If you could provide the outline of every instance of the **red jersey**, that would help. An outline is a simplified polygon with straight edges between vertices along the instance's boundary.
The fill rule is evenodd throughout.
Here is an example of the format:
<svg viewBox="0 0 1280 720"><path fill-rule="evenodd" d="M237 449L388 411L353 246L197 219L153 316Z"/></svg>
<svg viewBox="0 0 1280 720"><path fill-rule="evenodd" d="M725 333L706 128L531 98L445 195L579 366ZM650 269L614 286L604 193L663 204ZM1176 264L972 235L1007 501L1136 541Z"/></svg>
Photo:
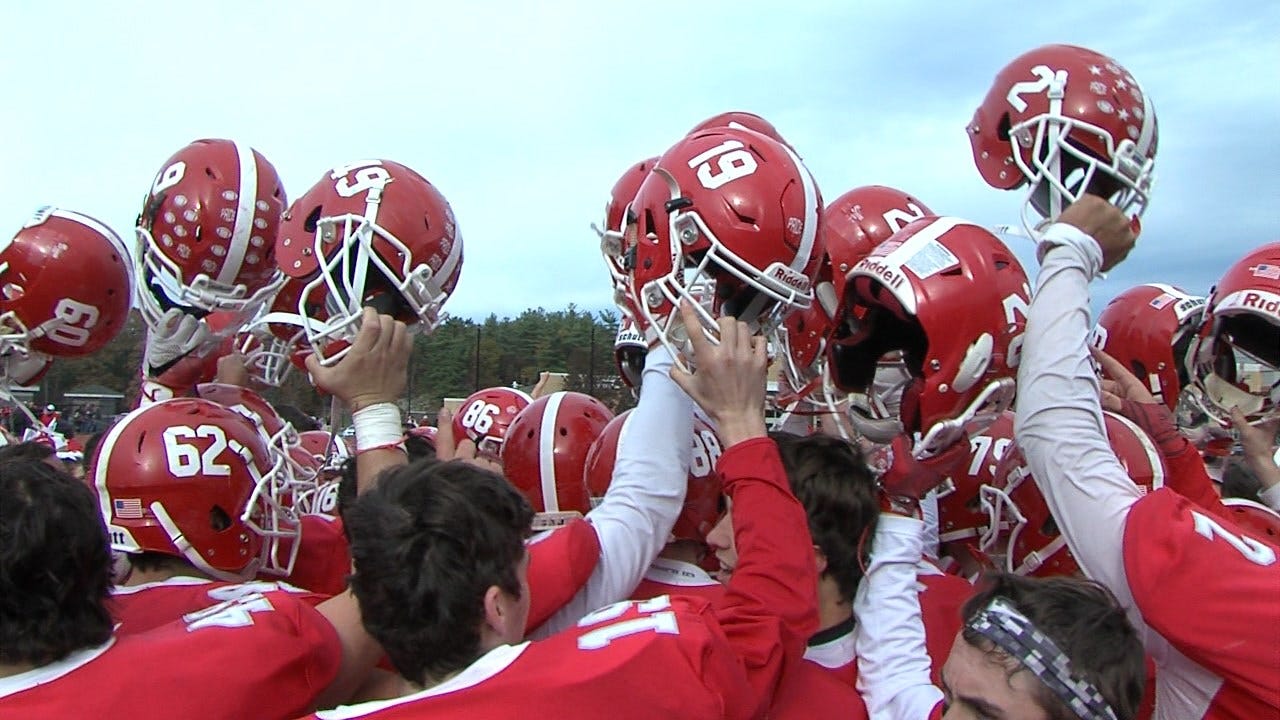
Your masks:
<svg viewBox="0 0 1280 720"><path fill-rule="evenodd" d="M862 698L855 688L815 663L803 662L789 665L784 671L778 687L772 698L768 716L769 720L810 720L824 718L835 720L867 720L868 713Z"/></svg>
<svg viewBox="0 0 1280 720"><path fill-rule="evenodd" d="M817 633L811 637L803 655L804 660L832 678L856 690L857 671L855 637L855 619L851 615L849 619Z"/></svg>
<svg viewBox="0 0 1280 720"><path fill-rule="evenodd" d="M1279 549L1247 534L1228 521L1211 515L1170 489L1160 489L1135 501L1128 512L1124 533L1124 563L1129 589L1145 623L1171 644L1178 654L1171 658L1155 658L1160 665L1156 682L1178 685L1176 707L1163 707L1166 695L1157 688L1157 709L1161 717L1253 718L1280 717L1280 604L1277 592L1280 587Z"/></svg>
<svg viewBox="0 0 1280 720"><path fill-rule="evenodd" d="M273 596L277 593L289 594L313 606L325 600L326 596L310 593L283 583L263 582L234 583L215 581L203 578L179 576L160 581L130 586L115 586L108 601L108 607L116 623L116 634L120 636L144 632L178 620L188 614L228 601L254 594Z"/></svg>
<svg viewBox="0 0 1280 720"><path fill-rule="evenodd" d="M926 647L931 663L931 679L935 685L940 685L941 669L948 658L956 637L962 626L962 606L974 593L974 586L959 576L945 573L928 561L922 560L917 566L917 587L926 637Z"/></svg>
<svg viewBox="0 0 1280 720"><path fill-rule="evenodd" d="M299 520L300 528L299 547L292 571L285 580L291 585L328 596L338 595L347 589L347 577L351 571L351 560L348 542L340 518L321 514L302 515ZM270 574L264 574L262 579L275 579Z"/></svg>
<svg viewBox="0 0 1280 720"><path fill-rule="evenodd" d="M631 596L632 600L643 600L663 595L686 595L712 599L717 598L724 593L724 585L710 576L705 570L698 566L686 562L659 557L654 560Z"/></svg>
<svg viewBox="0 0 1280 720"><path fill-rule="evenodd" d="M575 627L542 641L498 647L444 683L409 696L317 713L316 718L447 718L554 717L564 720L606 717L616 720L662 717L750 718L764 710L784 664L798 661L803 642L816 626L816 584L810 538L804 528L804 510L790 493L775 445L765 437L729 447L719 461L725 492L733 500L739 563L727 590L717 600L663 596L644 601L618 603L587 615Z"/></svg>
<svg viewBox="0 0 1280 720"><path fill-rule="evenodd" d="M117 718L169 720L173 718L290 718L306 712L337 675L342 651L337 634L329 622L308 604L280 594L270 598L256 594L215 606L144 633L114 637L104 645L79 651L60 661L0 680L0 716L18 718Z"/></svg>
<svg viewBox="0 0 1280 720"><path fill-rule="evenodd" d="M530 607L526 630L526 635L541 625L574 597L595 570L600 554L599 537L587 521L579 519L531 538L527 544L529 555L528 580L530 591Z"/></svg>

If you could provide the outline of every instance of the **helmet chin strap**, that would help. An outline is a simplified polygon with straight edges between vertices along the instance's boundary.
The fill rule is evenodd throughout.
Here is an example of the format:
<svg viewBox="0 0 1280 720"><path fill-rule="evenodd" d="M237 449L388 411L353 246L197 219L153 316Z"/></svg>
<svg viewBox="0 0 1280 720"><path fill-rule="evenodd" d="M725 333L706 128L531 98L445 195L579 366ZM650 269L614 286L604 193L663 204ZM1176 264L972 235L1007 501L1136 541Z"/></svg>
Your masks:
<svg viewBox="0 0 1280 720"><path fill-rule="evenodd" d="M216 569L208 564L185 537L183 533L175 524L161 502L157 501L150 504L149 508L180 554L197 569L211 577L228 582L243 582L255 576L260 562L256 559L250 562L243 572L238 574Z"/></svg>

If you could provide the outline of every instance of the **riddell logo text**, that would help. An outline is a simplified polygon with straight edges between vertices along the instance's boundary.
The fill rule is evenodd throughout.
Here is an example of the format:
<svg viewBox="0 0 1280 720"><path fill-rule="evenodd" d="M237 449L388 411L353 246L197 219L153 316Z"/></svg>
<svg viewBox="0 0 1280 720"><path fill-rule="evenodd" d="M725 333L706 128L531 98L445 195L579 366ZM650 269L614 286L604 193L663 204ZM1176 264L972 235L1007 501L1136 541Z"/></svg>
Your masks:
<svg viewBox="0 0 1280 720"><path fill-rule="evenodd" d="M1267 296L1254 292L1246 292L1240 303L1241 307L1256 309L1272 315L1280 315L1280 298L1268 293Z"/></svg>
<svg viewBox="0 0 1280 720"><path fill-rule="evenodd" d="M810 288L810 282L806 276L790 271L786 268L782 267L774 267L770 274L772 278L787 286L806 293Z"/></svg>
<svg viewBox="0 0 1280 720"><path fill-rule="evenodd" d="M879 278L886 285L892 289L899 289L905 280L897 267L878 261L863 259L854 269L872 274Z"/></svg>

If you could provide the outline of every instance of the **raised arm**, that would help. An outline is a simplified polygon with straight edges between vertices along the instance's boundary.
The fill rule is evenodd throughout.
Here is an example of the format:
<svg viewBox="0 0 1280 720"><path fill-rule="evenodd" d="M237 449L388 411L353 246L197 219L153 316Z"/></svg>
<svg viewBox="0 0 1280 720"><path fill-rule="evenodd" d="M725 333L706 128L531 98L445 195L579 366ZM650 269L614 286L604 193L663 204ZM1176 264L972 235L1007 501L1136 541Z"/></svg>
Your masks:
<svg viewBox="0 0 1280 720"><path fill-rule="evenodd" d="M927 652L925 628L917 588L917 564L921 558L925 528L920 520L885 512L880 516L873 541L870 566L856 593L853 608L857 623L858 688L866 704L869 716L877 720L925 720L939 707L944 695L931 681L931 663Z"/></svg>
<svg viewBox="0 0 1280 720"><path fill-rule="evenodd" d="M1106 434L1099 396L1099 381L1091 364L1087 340L1090 328L1088 283L1103 270L1104 259L1099 243L1070 221L1092 228L1095 214L1114 221L1119 212L1099 198L1087 196L1062 214L1062 221L1050 226L1043 235L1040 251L1042 265L1029 311L1019 373L1015 436L1039 488L1071 550L1086 574L1108 586L1130 611L1130 618L1140 628L1141 616L1133 608L1122 557L1125 522L1130 507L1141 495L1111 450Z"/></svg>
<svg viewBox="0 0 1280 720"><path fill-rule="evenodd" d="M613 478L601 504L586 515L599 540L600 560L584 587L531 636L546 637L570 626L595 609L628 597L665 545L684 502L691 455L690 438L693 432L693 402L669 376L674 363L669 352L660 346L648 352L638 404L630 417L627 435L619 445Z"/></svg>

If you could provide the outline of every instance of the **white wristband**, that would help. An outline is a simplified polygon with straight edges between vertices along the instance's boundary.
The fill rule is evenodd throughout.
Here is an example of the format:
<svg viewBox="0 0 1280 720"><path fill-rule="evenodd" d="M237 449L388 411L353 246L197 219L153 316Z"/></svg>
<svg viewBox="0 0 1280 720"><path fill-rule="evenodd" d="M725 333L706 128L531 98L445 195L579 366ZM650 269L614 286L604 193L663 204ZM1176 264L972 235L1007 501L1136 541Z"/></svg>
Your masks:
<svg viewBox="0 0 1280 720"><path fill-rule="evenodd" d="M397 447L403 447L404 437L400 411L394 403L387 402L372 405L355 412L352 417L356 437L357 453L378 449Z"/></svg>

